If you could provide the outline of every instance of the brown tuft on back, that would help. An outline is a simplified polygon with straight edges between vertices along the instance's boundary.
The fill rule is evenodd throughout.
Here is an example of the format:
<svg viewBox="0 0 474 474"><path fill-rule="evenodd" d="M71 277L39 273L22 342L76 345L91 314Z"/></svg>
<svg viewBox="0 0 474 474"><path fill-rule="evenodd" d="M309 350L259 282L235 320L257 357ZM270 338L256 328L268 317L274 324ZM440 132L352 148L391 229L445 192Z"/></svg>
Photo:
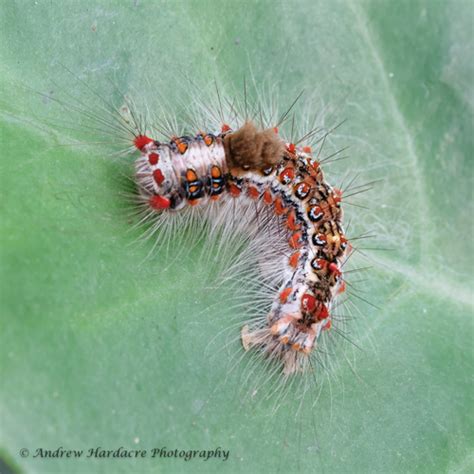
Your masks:
<svg viewBox="0 0 474 474"><path fill-rule="evenodd" d="M284 156L285 150L285 145L273 129L258 130L252 122L246 122L241 128L234 132L227 134L224 138L224 146L227 163L229 168L240 167L249 167L255 169L261 169L270 167L280 162Z"/></svg>

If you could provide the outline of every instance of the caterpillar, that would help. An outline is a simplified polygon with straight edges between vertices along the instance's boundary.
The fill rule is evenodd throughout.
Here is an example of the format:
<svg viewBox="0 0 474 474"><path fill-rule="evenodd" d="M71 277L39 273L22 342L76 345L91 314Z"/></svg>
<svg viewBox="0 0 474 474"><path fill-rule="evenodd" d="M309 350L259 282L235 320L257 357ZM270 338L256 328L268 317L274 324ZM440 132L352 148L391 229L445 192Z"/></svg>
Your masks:
<svg viewBox="0 0 474 474"><path fill-rule="evenodd" d="M173 136L170 141L162 143L145 135L137 135L133 142L140 154L135 163L135 177L143 204L153 212L164 214L186 212L190 209L212 205L224 208L232 202L238 202L244 213L272 212L277 229L285 234L289 255L283 263L283 282L276 292L266 322L243 326L241 333L242 343L245 349L255 348L270 358L280 361L286 375L306 370L308 364L307 359L314 349L321 331L331 329L331 307L337 294L344 291L345 285L342 275L342 266L348 246L342 225L341 191L332 187L326 182L319 162L313 155L310 147L286 143L279 137L277 128L259 129L252 121L247 121L239 128L233 131L229 125L223 124L220 133L201 132L194 136Z"/></svg>
<svg viewBox="0 0 474 474"><path fill-rule="evenodd" d="M345 305L347 301L345 265L354 252L343 226L342 198L369 190L371 183L352 185L357 176L341 189L331 186L326 180L322 167L343 157L336 157L344 148L323 157L322 151L334 128L309 127L309 123L320 123L320 116L312 110L301 113L300 139L294 132L294 114L289 137L284 124L301 93L281 117L276 120L275 101L264 102L261 96L249 110L246 87L244 83L244 99L222 99L217 87L217 105L205 97L202 88L200 100L187 101L184 95L185 114L171 111L169 98L157 95L158 103L144 105L142 113L137 103L117 89L120 106L105 99L85 82L68 70L98 101L92 109L69 93L65 101L50 94L39 94L49 101L55 102L86 121L80 130L100 136L103 140L90 142L117 146L125 143L128 164L130 154L134 155L134 208L140 210L137 225L148 222L149 228L143 236L155 239L151 252L161 243L176 239L175 233L196 233L199 242L205 233L208 241L226 240L233 259L225 269L222 281L234 280L240 289L237 307L241 308L245 285L250 285L245 311L249 318L239 320L238 339L246 354L257 354L276 366L269 374L282 373L284 381L296 373L315 372L315 363L324 366L320 356L326 359L327 349L335 341L330 332L348 339L341 327L351 317L338 313L337 308ZM248 266L256 267L257 273L248 279ZM156 108L159 119L151 117L150 108ZM220 251L227 245L218 243ZM221 251L217 258L226 258ZM315 103L307 101L310 109ZM363 235L350 239L367 238Z"/></svg>

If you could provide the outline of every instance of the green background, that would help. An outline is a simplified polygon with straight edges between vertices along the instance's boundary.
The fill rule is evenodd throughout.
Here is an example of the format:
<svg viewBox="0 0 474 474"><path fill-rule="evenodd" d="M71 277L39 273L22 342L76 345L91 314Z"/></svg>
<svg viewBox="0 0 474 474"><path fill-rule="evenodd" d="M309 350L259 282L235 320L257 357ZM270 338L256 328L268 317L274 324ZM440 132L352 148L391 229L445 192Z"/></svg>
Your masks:
<svg viewBox="0 0 474 474"><path fill-rule="evenodd" d="M473 472L473 423L472 220L473 3L469 1L178 1L1 1L1 165L2 189L1 456L14 471L23 472ZM107 158L103 147L64 146L76 132L49 125L82 120L31 91L51 92L58 85L91 105L91 96L58 65L58 61L83 77L101 94L107 95L111 75L124 91L140 88L146 75L151 98L155 83L169 97L180 80L177 69L206 84L216 80L238 87L250 64L257 83L268 80L287 101L303 89L316 92L340 119L349 119L334 136L338 146L350 145L350 159L337 165L333 175L362 173L368 179L384 179L365 199L371 210L345 206L356 227L377 234L377 245L393 250L369 252L372 269L365 273L360 293L381 309L357 303L353 336L363 351L349 351L349 364L342 359L324 385L311 417L295 413L297 404L288 395L275 417L269 403L239 403L239 378L227 370L231 355L225 351L215 358L203 349L222 327L221 292L204 285L208 265L191 254L175 263L159 253L147 258L153 243L133 244L141 231L134 231L116 187L125 166ZM96 447L211 449L220 446L231 451L228 462L167 460L45 460L19 457L19 449L58 448Z"/></svg>

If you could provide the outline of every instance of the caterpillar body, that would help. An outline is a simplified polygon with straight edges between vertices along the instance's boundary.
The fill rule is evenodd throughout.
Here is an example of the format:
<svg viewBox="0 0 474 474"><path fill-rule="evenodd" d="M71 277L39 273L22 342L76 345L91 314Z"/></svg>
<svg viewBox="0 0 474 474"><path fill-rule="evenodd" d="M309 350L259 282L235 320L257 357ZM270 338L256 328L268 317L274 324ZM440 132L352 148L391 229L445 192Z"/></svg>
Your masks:
<svg viewBox="0 0 474 474"><path fill-rule="evenodd" d="M237 131L224 124L219 133L199 133L195 136L173 136L170 142L162 143L143 134L135 135L134 143L140 154L135 163L135 175L141 201L151 213L158 213L163 217L171 213L194 212L211 205L217 209L238 203L243 214L272 214L273 232L285 235L286 247L281 263L282 278L265 321L252 322L241 329L241 341L246 350L254 348L273 360L279 361L285 375L306 371L308 364L308 357L315 349L320 333L331 328L331 311L336 295L346 289L341 270L349 248L342 225L343 212L341 206L342 192L327 183L319 162L309 147L286 142L280 137L276 128L259 129L252 121L246 121ZM270 235L266 245L271 247L273 243Z"/></svg>

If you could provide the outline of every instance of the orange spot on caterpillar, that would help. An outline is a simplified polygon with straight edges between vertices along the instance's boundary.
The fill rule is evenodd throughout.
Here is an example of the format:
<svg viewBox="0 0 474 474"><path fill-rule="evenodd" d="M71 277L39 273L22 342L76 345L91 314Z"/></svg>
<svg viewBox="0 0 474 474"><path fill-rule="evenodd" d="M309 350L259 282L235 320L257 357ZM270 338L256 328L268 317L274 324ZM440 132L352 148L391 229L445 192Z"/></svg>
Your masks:
<svg viewBox="0 0 474 474"><path fill-rule="evenodd" d="M309 146L304 146L303 148L303 152L310 154L312 153L312 148Z"/></svg>
<svg viewBox="0 0 474 474"><path fill-rule="evenodd" d="M296 249L300 248L302 244L301 239L301 234L299 231L291 236L289 240L289 244L291 248Z"/></svg>
<svg viewBox="0 0 474 474"><path fill-rule="evenodd" d="M157 169L153 171L153 177L155 181L158 185L161 185L165 178L164 177L160 169Z"/></svg>
<svg viewBox="0 0 474 474"><path fill-rule="evenodd" d="M188 147L187 143L180 141L178 142L176 142L179 153L183 154L187 151Z"/></svg>
<svg viewBox="0 0 474 474"><path fill-rule="evenodd" d="M146 145L154 141L152 139L144 135L140 135L136 137L135 136L134 143L135 147L139 150L142 151Z"/></svg>
<svg viewBox="0 0 474 474"><path fill-rule="evenodd" d="M278 134L279 132L278 127L274 127L273 130L275 134Z"/></svg>
<svg viewBox="0 0 474 474"><path fill-rule="evenodd" d="M248 187L248 194L252 199L256 199L259 198L260 194L259 190L256 188L252 186Z"/></svg>
<svg viewBox="0 0 474 474"><path fill-rule="evenodd" d="M210 198L212 201L216 201L219 200L220 196L221 195L211 195Z"/></svg>
<svg viewBox="0 0 474 474"><path fill-rule="evenodd" d="M159 154L155 153L150 153L148 156L148 160L150 165L155 165L158 163L159 159Z"/></svg>
<svg viewBox="0 0 474 474"><path fill-rule="evenodd" d="M188 200L189 205L194 206L198 204L199 203L199 199L191 199L193 200Z"/></svg>
<svg viewBox="0 0 474 474"><path fill-rule="evenodd" d="M153 195L149 200L149 206L156 210L161 210L169 208L171 204L171 201L165 197L158 195Z"/></svg>
<svg viewBox="0 0 474 474"><path fill-rule="evenodd" d="M221 132L223 133L227 132L231 130L231 127L228 125L224 123L221 128Z"/></svg>
<svg viewBox="0 0 474 474"><path fill-rule="evenodd" d="M214 178L220 178L222 175L221 169L217 166L215 165L211 167L211 177Z"/></svg>
<svg viewBox="0 0 474 474"><path fill-rule="evenodd" d="M287 302L288 298L292 291L292 287L288 287L286 288L280 292L279 299L280 299L280 303L283 304Z"/></svg>
<svg viewBox="0 0 474 474"><path fill-rule="evenodd" d="M340 284L340 285L337 291L339 295L340 294L346 291L346 285L345 281L342 281Z"/></svg>
<svg viewBox="0 0 474 474"><path fill-rule="evenodd" d="M290 256L289 260L289 264L292 268L296 268L300 257L300 253L301 252L297 251Z"/></svg>
<svg viewBox="0 0 474 474"><path fill-rule="evenodd" d="M186 176L186 180L192 182L190 181L194 181L198 179L196 172L192 169L187 169L185 176Z"/></svg>
<svg viewBox="0 0 474 474"><path fill-rule="evenodd" d="M209 135L205 135L204 137L204 141L207 146L209 146L214 142L214 138L213 137Z"/></svg>

